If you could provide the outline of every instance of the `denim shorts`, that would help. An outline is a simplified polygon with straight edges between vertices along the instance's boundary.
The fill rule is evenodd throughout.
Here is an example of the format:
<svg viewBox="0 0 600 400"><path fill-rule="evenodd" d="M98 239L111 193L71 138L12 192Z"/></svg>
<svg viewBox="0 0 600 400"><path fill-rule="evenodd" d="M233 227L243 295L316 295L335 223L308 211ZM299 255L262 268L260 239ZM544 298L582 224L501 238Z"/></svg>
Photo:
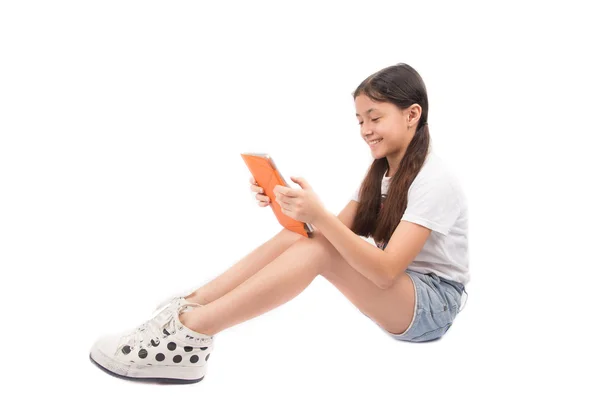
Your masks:
<svg viewBox="0 0 600 400"><path fill-rule="evenodd" d="M461 303L464 286L460 283L442 278L433 273L424 274L410 270L406 270L413 283L415 290L415 306L412 321L407 330L400 334L394 334L377 325L393 338L398 340L414 342L421 342L432 341L441 338L449 329L458 313L462 310Z"/></svg>

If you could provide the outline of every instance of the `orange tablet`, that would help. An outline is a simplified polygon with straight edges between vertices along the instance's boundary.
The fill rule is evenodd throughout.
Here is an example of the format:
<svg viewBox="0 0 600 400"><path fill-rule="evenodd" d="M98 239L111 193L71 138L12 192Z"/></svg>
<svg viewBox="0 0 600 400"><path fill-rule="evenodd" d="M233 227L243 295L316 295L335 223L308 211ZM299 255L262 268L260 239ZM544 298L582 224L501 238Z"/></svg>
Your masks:
<svg viewBox="0 0 600 400"><path fill-rule="evenodd" d="M295 220L283 213L280 206L275 200L275 195L273 191L276 185L291 187L286 182L276 166L272 158L267 153L240 153L243 159L258 185L264 189L264 194L268 196L270 200L270 205L280 225L287 229L295 232L307 237L313 237L314 227L310 224Z"/></svg>

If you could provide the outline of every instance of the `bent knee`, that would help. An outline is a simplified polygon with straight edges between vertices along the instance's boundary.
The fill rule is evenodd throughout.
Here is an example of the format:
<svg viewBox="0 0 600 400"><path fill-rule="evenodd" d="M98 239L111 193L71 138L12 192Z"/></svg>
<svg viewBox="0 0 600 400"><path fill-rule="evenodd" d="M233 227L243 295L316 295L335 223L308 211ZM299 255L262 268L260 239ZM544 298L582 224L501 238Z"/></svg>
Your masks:
<svg viewBox="0 0 600 400"><path fill-rule="evenodd" d="M316 231L312 234L314 235L310 238L305 238L307 242L311 243L316 247L322 248L327 250L328 249L335 249L331 243L329 241L324 235L321 231Z"/></svg>
<svg viewBox="0 0 600 400"><path fill-rule="evenodd" d="M325 273L331 269L333 264L335 264L335 259L341 256L337 250L321 232L318 231L314 233L313 237L302 240L303 244L307 246L307 252L309 256L314 257L316 262L318 262L323 273Z"/></svg>

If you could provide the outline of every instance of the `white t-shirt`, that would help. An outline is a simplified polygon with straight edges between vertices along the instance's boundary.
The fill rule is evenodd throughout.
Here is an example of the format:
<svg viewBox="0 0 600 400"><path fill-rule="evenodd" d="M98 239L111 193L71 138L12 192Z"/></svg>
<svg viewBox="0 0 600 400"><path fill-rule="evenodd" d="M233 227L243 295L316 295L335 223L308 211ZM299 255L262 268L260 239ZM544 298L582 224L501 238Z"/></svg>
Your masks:
<svg viewBox="0 0 600 400"><path fill-rule="evenodd" d="M458 181L454 175L437 155L430 151L421 170L409 187L407 208L401 220L409 221L427 227L432 231L425 244L408 268L414 271L424 273L433 272L440 277L466 285L470 281L468 251L468 211L466 198ZM392 177L387 177L383 175L381 192L382 196L382 204L387 196L388 186ZM359 202L360 185L353 195L352 200ZM379 248L385 249L387 243L375 243Z"/></svg>

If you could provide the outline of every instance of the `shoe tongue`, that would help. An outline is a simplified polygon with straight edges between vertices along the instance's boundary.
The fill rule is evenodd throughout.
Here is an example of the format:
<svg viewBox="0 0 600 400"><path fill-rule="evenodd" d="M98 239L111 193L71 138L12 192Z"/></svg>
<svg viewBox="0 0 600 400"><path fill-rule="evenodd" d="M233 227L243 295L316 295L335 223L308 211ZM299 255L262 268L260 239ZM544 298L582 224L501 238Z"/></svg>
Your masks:
<svg viewBox="0 0 600 400"><path fill-rule="evenodd" d="M191 304L195 304L188 301L183 297L179 297L174 299L157 314L157 318L163 322L167 322L173 313L178 310L182 307Z"/></svg>
<svg viewBox="0 0 600 400"><path fill-rule="evenodd" d="M180 297L179 300L179 307L186 305L201 306L201 304L196 303L188 301L188 300L183 297Z"/></svg>
<svg viewBox="0 0 600 400"><path fill-rule="evenodd" d="M156 312L151 320L153 324L161 327L160 330L164 333L162 334L167 334L164 328L172 317L175 311L179 306L181 299L176 299L178 300L173 299L170 304L164 306L161 310Z"/></svg>

